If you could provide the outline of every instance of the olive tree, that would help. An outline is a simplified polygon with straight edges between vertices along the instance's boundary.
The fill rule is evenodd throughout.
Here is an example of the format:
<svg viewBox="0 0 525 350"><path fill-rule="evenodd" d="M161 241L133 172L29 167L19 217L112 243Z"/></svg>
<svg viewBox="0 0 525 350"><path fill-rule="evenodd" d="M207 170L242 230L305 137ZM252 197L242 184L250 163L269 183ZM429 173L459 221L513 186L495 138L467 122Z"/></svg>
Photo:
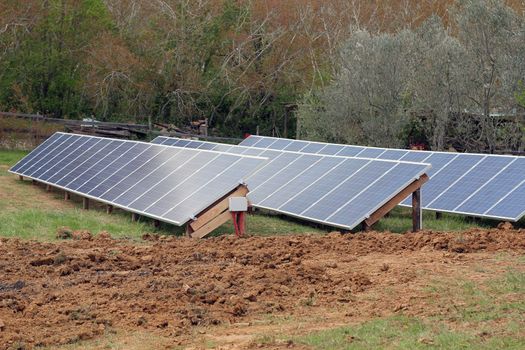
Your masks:
<svg viewBox="0 0 525 350"><path fill-rule="evenodd" d="M331 85L318 94L309 96L307 102L300 107L299 113L306 133L310 137L370 145L391 146L399 146L399 132L407 117L405 110L408 106L411 97L407 87L413 73L413 55L415 35L410 31L403 31L396 35L388 34L372 35L364 30L353 34L341 51L339 71Z"/></svg>

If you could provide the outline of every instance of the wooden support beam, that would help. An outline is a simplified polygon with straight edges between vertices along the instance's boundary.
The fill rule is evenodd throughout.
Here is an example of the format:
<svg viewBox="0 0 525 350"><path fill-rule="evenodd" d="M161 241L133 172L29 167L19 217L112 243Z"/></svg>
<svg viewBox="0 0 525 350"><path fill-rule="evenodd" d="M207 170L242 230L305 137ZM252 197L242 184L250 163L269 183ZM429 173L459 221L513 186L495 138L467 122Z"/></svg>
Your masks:
<svg viewBox="0 0 525 350"><path fill-rule="evenodd" d="M89 198L85 197L83 197L83 209L85 210L89 210Z"/></svg>
<svg viewBox="0 0 525 350"><path fill-rule="evenodd" d="M112 214L113 210L113 205L108 205L110 204L106 205L106 213L108 214Z"/></svg>
<svg viewBox="0 0 525 350"><path fill-rule="evenodd" d="M137 222L139 218L139 214L135 213L131 213L132 222Z"/></svg>
<svg viewBox="0 0 525 350"><path fill-rule="evenodd" d="M191 238L202 238L209 234L210 233L215 229L226 222L231 219L231 214L228 209L222 213L214 218L206 224L199 229L195 231L190 233Z"/></svg>
<svg viewBox="0 0 525 350"><path fill-rule="evenodd" d="M244 197L248 192L247 186L240 186L235 190L215 203L203 212L193 221L190 224L192 230L195 231L202 227L212 219L221 213L229 208L229 197Z"/></svg>
<svg viewBox="0 0 525 350"><path fill-rule="evenodd" d="M21 175L19 175L19 180L22 181L24 180L24 177Z"/></svg>
<svg viewBox="0 0 525 350"><path fill-rule="evenodd" d="M71 199L71 195L70 192L66 191L64 193L64 200L66 200L66 201Z"/></svg>
<svg viewBox="0 0 525 350"><path fill-rule="evenodd" d="M422 185L428 181L429 177L424 173L419 179L413 182L400 192L394 197L375 212L367 219L364 222L369 226L371 226L389 212L396 206L415 191L421 188Z"/></svg>
<svg viewBox="0 0 525 350"><path fill-rule="evenodd" d="M421 189L419 188L413 192L412 195L412 215L413 227L412 231L417 232L421 230L422 226L422 217L421 196Z"/></svg>
<svg viewBox="0 0 525 350"><path fill-rule="evenodd" d="M229 198L234 197L245 197L248 192L248 188L243 185L239 185L236 189L232 190L229 194L225 195L199 214L196 219L186 225L186 234L191 237L196 238L201 238L207 235L220 226L232 218L232 216L229 210Z"/></svg>

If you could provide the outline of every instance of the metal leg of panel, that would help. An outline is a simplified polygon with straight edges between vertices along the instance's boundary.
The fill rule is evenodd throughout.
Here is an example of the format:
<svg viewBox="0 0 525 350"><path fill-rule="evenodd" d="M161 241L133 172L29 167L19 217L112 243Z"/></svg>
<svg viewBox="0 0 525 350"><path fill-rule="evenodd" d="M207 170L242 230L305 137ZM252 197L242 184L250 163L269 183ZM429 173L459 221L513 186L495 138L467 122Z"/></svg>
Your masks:
<svg viewBox="0 0 525 350"><path fill-rule="evenodd" d="M106 213L108 214L112 214L113 210L113 206L108 204L106 207Z"/></svg>

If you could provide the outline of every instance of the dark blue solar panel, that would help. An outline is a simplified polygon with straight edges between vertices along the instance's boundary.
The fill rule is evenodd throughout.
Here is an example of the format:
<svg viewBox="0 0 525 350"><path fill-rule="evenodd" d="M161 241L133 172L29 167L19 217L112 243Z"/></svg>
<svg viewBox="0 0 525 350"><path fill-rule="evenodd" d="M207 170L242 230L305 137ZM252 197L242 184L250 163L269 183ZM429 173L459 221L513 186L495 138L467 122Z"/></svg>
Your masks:
<svg viewBox="0 0 525 350"><path fill-rule="evenodd" d="M471 197L463 204L456 208L456 211L465 213L478 212L483 214L511 191L523 181L523 177L525 166L525 158L516 158L513 162L499 174L481 188L480 188L478 192L473 192ZM518 205L522 205L523 201L518 203Z"/></svg>
<svg viewBox="0 0 525 350"><path fill-rule="evenodd" d="M378 155L382 149L354 146L344 146L337 156L351 156L385 159L396 159L402 161L430 163L432 167L428 173L430 179L422 190L423 207L429 209L455 212L465 214L483 216L489 216L485 212L499 201L512 190L514 186L525 179L525 165L514 163L506 168L505 159L500 161L501 157L489 155L487 161L470 171L476 164L471 162L472 158L480 160L479 155L452 153L420 151L388 149L382 154ZM287 148L301 148L305 141L288 140L293 142ZM411 205L410 198L403 201L403 205ZM522 200L517 206L525 210L525 205ZM499 208L506 208L505 204L499 203ZM457 156L458 160L447 166ZM327 144L331 146L342 146L344 145ZM300 152L309 153L315 153L302 150ZM492 178L499 170L501 173ZM498 218L510 216L493 216ZM511 213L519 212L518 208ZM245 146L245 140L240 144ZM467 174L463 178L461 173ZM516 160L516 156L510 158ZM513 219L518 220L519 216Z"/></svg>
<svg viewBox="0 0 525 350"><path fill-rule="evenodd" d="M34 172L32 175L42 180L47 181L50 177L59 172L69 163L73 162L76 158L88 148L96 142L95 138L90 140L81 138L77 140L71 144L71 147L69 147L55 158L55 159L39 170ZM85 145L90 141L89 145Z"/></svg>
<svg viewBox="0 0 525 350"><path fill-rule="evenodd" d="M290 140L282 139L278 139L268 147L269 149L280 150L284 149L287 146L293 142Z"/></svg>
<svg viewBox="0 0 525 350"><path fill-rule="evenodd" d="M286 184L286 190L282 190L279 188L273 190L269 196L260 202L261 206L269 208L279 208L288 201L293 198L294 195L299 193L308 187L312 185L319 179L344 161L344 158L327 157L323 157L316 163L312 163L310 168L306 170L295 178L291 179L289 183Z"/></svg>
<svg viewBox="0 0 525 350"><path fill-rule="evenodd" d="M424 206L432 208L431 203L445 190L453 183L461 178L465 174L483 158L483 156L477 155L463 155L462 157L458 157L453 160L440 171L432 177L432 186L425 187L422 202Z"/></svg>
<svg viewBox="0 0 525 350"><path fill-rule="evenodd" d="M326 219L333 221L339 224L345 222L350 218L355 218L356 225L368 217L371 212L370 207L370 202L376 205L375 210L379 209L382 205L386 203L386 199L395 196L399 191L407 186L417 179L409 176L408 174L418 173L425 170L426 166L419 164L412 164L400 163L382 176L378 175L377 170L371 167L363 170L363 175L367 174L370 179L378 178L377 180L364 190L351 201Z"/></svg>
<svg viewBox="0 0 525 350"><path fill-rule="evenodd" d="M17 171L25 176L31 176L31 174L37 171L42 167L55 158L59 154L69 147L67 141L71 139L70 135L67 135L59 140L51 147L44 152L40 156L36 157L19 170ZM73 141L77 139L72 139Z"/></svg>
<svg viewBox="0 0 525 350"><path fill-rule="evenodd" d="M329 155L335 155L339 152L343 150L344 146L340 145L335 145L327 144L324 148L319 151L318 154Z"/></svg>
<svg viewBox="0 0 525 350"><path fill-rule="evenodd" d="M265 165L246 179L250 191L247 197L254 206L281 212L294 216L348 229L353 228L361 217L361 212L357 208L367 208L367 215L378 209L383 203L394 197L397 193L424 173L427 165L363 159L336 157L328 155L285 152L269 149L273 147L280 148L287 147L276 138L268 149L234 146L228 151L245 153L251 152L270 159ZM370 196L368 201L356 205L356 211L336 220L325 220L335 211L334 204L346 208L348 202L362 191L366 191L368 185L375 189L374 196ZM321 150L328 153L338 153L344 150L342 146L318 143L309 143L306 148L311 151ZM374 182L382 176L387 169L393 169L400 164L407 165L403 170L393 172L389 177L380 181L373 187ZM299 144L295 140L292 144Z"/></svg>
<svg viewBox="0 0 525 350"><path fill-rule="evenodd" d="M317 143L311 143L307 145L301 150L301 152L308 153L316 153L318 152L325 147L325 144Z"/></svg>
<svg viewBox="0 0 525 350"><path fill-rule="evenodd" d="M283 149L286 151L290 151L295 152L299 151L305 147L310 143L306 141L294 141L286 147ZM248 146L243 142L242 145L244 146Z"/></svg>
<svg viewBox="0 0 525 350"><path fill-rule="evenodd" d="M136 183L140 178L134 178L135 171L152 160L157 161L156 156L165 149L160 147L151 147L143 150L142 152L135 156L128 154L126 158L129 157L125 163L118 166L117 170L113 171L111 176L100 182L88 192L88 194L96 197L100 197L104 199L110 199L102 196L108 191L122 181L132 175L132 181L127 183ZM112 169L108 167L108 171L112 171ZM124 190L126 187L122 187Z"/></svg>
<svg viewBox="0 0 525 350"><path fill-rule="evenodd" d="M417 151L410 151L405 154L400 160L402 161L417 162L426 162L426 159L430 157L432 154L431 152Z"/></svg>
<svg viewBox="0 0 525 350"><path fill-rule="evenodd" d="M255 136L251 136L243 140L242 143L246 146L252 146L256 143L261 139L260 137L253 135Z"/></svg>
<svg viewBox="0 0 525 350"><path fill-rule="evenodd" d="M302 213L302 215L322 221L326 221L335 211L339 209L351 200L356 195L363 190L381 175L396 165L395 163L385 162L372 162L365 166L342 182L332 182L332 190L328 195L321 199L316 204L315 202L316 198L310 198L309 203L315 203ZM351 217L346 219L352 222L356 218Z"/></svg>
<svg viewBox="0 0 525 350"><path fill-rule="evenodd" d="M124 141L117 141L104 139L90 151L86 152L86 160L77 162L80 164L72 164L72 169L64 175L50 178L50 181L64 187L70 187L71 183L78 183L74 181L85 173L109 154L121 145Z"/></svg>
<svg viewBox="0 0 525 350"><path fill-rule="evenodd" d="M477 190L479 189L502 169L510 164L513 158L509 157L487 157L468 172L468 176L465 176L452 185L451 185L436 198L431 204L432 208L450 211L453 211ZM462 154L459 159L465 156Z"/></svg>
<svg viewBox="0 0 525 350"><path fill-rule="evenodd" d="M48 138L36 148L28 155L15 164L11 169L13 172L22 171L28 163L29 163L42 152L51 147L60 139L65 136L62 134L54 134Z"/></svg>
<svg viewBox="0 0 525 350"><path fill-rule="evenodd" d="M138 142L104 139L86 136L58 133L28 155L16 169L26 168L25 176L92 198L162 220L179 225L183 224L199 213L198 209L204 209L219 199L216 195L224 195L236 188L248 174L264 162L264 158L254 158L199 150L178 148ZM143 205L144 210L133 209L148 201L147 207ZM162 208L167 208L161 214Z"/></svg>
<svg viewBox="0 0 525 350"><path fill-rule="evenodd" d="M250 192L250 200L258 204L271 194L278 188L290 181L294 177L288 174L293 174L297 175L301 173L314 163L320 160L321 156L305 155L297 155L287 166L274 173L269 177L265 179L265 182L261 183ZM251 177L247 178L248 184L252 183Z"/></svg>
<svg viewBox="0 0 525 350"><path fill-rule="evenodd" d="M522 182L520 186L512 191L491 209L486 213L486 215L512 219L522 217L525 213L524 205L523 204L525 201L525 182Z"/></svg>
<svg viewBox="0 0 525 350"><path fill-rule="evenodd" d="M260 138L258 142L257 142L253 145L254 147L263 148L267 148L273 143L277 140L276 139L270 138Z"/></svg>
<svg viewBox="0 0 525 350"><path fill-rule="evenodd" d="M399 160L405 155L409 152L408 151L402 150L394 150L390 149L381 154L378 158L378 159L393 160Z"/></svg>
<svg viewBox="0 0 525 350"><path fill-rule="evenodd" d="M387 150L386 149L374 148L366 148L361 152L356 155L357 157L370 158L377 158L383 153Z"/></svg>
<svg viewBox="0 0 525 350"><path fill-rule="evenodd" d="M364 148L363 147L349 146L345 146L343 150L342 150L337 154L338 156L353 157L355 156L364 150Z"/></svg>

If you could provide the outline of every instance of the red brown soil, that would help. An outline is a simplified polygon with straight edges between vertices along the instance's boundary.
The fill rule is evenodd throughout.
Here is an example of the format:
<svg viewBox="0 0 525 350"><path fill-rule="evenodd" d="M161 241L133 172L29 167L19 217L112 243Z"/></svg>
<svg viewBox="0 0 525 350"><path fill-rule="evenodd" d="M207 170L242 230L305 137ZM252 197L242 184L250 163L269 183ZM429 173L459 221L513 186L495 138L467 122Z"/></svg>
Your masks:
<svg viewBox="0 0 525 350"><path fill-rule="evenodd" d="M522 254L525 250L525 230L500 229L488 230L479 229L460 233L426 232L402 235L376 232L343 235L335 233L323 236L293 236L236 238L229 236L199 240L183 238L148 236L144 244L111 239L106 235L88 240L71 240L55 243L47 243L0 238L0 349L7 349L16 344L24 344L26 348L70 343L98 337L111 330L141 330L172 339L175 344L189 342L195 327L217 328L251 321L262 315L302 315L309 310L332 310L354 319L392 314L401 310L414 314L425 314L427 306L418 301L424 297L419 287L427 283L431 275L437 277L460 271L465 265L482 263L499 251Z"/></svg>

